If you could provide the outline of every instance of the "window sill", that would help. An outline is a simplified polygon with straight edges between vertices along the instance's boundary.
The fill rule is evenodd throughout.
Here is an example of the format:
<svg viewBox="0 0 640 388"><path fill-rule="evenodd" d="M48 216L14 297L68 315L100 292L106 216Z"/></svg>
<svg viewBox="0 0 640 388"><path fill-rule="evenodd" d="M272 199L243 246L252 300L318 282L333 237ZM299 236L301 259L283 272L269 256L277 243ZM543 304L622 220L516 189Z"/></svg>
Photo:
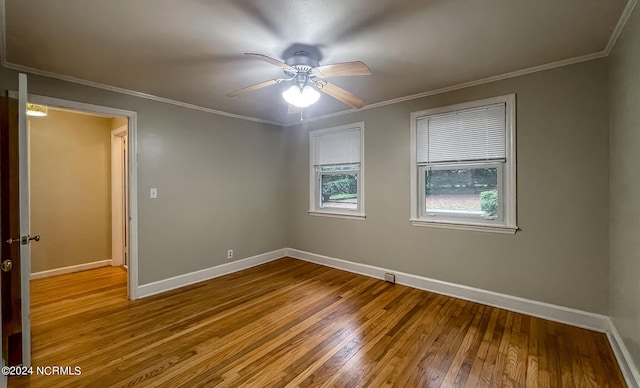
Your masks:
<svg viewBox="0 0 640 388"><path fill-rule="evenodd" d="M476 223L462 223L442 221L435 222L433 221L428 221L417 219L411 219L410 221L412 226L437 228L446 229L462 230L508 234L514 235L518 229L518 226L496 225L492 225Z"/></svg>
<svg viewBox="0 0 640 388"><path fill-rule="evenodd" d="M335 218L339 218L357 220L363 221L367 217L363 214L357 213L353 214L334 212L308 211L308 214L313 216L317 216Z"/></svg>

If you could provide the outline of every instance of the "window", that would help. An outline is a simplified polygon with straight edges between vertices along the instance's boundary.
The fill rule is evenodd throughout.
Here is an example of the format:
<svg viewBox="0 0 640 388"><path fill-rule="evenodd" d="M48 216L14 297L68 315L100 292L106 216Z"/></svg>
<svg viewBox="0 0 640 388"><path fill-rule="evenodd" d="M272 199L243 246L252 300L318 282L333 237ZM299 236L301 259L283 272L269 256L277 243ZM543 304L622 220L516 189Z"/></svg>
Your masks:
<svg viewBox="0 0 640 388"><path fill-rule="evenodd" d="M411 113L411 127L412 153L411 157L412 211L411 221L413 226L423 226L513 233L517 230L515 214L516 205L515 124L515 94L478 101Z"/></svg>
<svg viewBox="0 0 640 388"><path fill-rule="evenodd" d="M364 151L363 144L364 123L358 123L338 127L313 131L310 132L310 208L309 213L313 215L324 215L359 219L364 218L364 200L363 191L364 173L362 163Z"/></svg>

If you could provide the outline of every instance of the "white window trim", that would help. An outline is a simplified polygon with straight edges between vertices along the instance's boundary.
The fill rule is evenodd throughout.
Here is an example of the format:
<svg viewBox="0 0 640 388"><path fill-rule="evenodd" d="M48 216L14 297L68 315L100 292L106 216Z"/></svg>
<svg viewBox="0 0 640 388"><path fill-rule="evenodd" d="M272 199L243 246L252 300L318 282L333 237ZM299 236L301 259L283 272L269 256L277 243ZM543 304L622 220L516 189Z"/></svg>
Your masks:
<svg viewBox="0 0 640 388"><path fill-rule="evenodd" d="M365 153L364 146L365 126L363 121L355 123L311 131L309 133L309 207L308 214L315 216L323 216L337 218L361 220L365 220L365 197L364 193L365 181ZM360 169L358 173L358 206L357 210L340 210L336 208L319 208L316 204L317 199L317 194L314 189L318 188L316 180L316 173L314 165L314 157L313 136L326 133L339 132L353 129L358 127L360 131Z"/></svg>
<svg viewBox="0 0 640 388"><path fill-rule="evenodd" d="M470 102L435 108L411 113L410 160L411 209L410 220L412 226L440 228L514 234L518 229L516 221L516 200L517 196L516 185L516 94L509 94ZM503 220L501 223L483 223L470 221L432 220L421 218L418 191L418 183L419 179L417 161L417 141L416 137L417 131L417 119L424 116L428 116L495 104L506 103L506 150L507 160L504 167L505 182L503 186L505 201Z"/></svg>
<svg viewBox="0 0 640 388"><path fill-rule="evenodd" d="M318 216L332 218L338 218L356 220L360 220L362 221L366 219L365 215L361 214L351 214L334 212L316 211L311 211L311 210L307 213L312 216Z"/></svg>

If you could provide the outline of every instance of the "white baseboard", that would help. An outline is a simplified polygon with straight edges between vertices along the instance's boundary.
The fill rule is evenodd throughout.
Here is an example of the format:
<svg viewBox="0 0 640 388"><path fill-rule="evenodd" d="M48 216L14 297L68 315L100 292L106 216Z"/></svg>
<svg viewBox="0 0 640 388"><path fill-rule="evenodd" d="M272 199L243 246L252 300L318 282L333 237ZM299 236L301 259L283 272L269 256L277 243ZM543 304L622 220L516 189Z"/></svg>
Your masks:
<svg viewBox="0 0 640 388"><path fill-rule="evenodd" d="M617 330L613 322L610 318L607 318L609 326L607 333L608 338L619 365L627 383L630 388L636 388L640 387L640 374L629 352Z"/></svg>
<svg viewBox="0 0 640 388"><path fill-rule="evenodd" d="M171 290L221 276L246 269L278 259L286 256L286 248L281 249L216 266L193 272L158 281L138 286L137 293L138 298L142 298Z"/></svg>
<svg viewBox="0 0 640 388"><path fill-rule="evenodd" d="M384 273L393 273L396 279L396 283L427 291L454 297L541 318L601 332L607 332L609 325L607 316L513 296L477 288L470 287L391 270L329 257L289 248L286 254L291 257L351 272L384 280Z"/></svg>
<svg viewBox="0 0 640 388"><path fill-rule="evenodd" d="M93 262L76 265L49 270L38 272L33 273L30 275L30 279L37 279L49 277L59 275L88 270L112 265L112 260L102 260Z"/></svg>

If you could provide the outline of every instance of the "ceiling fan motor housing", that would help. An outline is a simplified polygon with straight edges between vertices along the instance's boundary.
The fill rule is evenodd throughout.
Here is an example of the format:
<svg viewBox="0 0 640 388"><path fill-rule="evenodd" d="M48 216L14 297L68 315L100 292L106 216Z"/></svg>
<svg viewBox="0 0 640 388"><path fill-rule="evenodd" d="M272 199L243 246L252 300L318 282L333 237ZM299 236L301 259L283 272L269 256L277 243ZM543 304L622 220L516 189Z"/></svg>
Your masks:
<svg viewBox="0 0 640 388"><path fill-rule="evenodd" d="M286 59L285 62L286 64L295 68L298 72L298 74L303 73L310 73L311 69L319 66L319 62L314 58L306 51L298 51L293 56ZM296 75L292 73L285 70L285 72L288 76L292 77Z"/></svg>

